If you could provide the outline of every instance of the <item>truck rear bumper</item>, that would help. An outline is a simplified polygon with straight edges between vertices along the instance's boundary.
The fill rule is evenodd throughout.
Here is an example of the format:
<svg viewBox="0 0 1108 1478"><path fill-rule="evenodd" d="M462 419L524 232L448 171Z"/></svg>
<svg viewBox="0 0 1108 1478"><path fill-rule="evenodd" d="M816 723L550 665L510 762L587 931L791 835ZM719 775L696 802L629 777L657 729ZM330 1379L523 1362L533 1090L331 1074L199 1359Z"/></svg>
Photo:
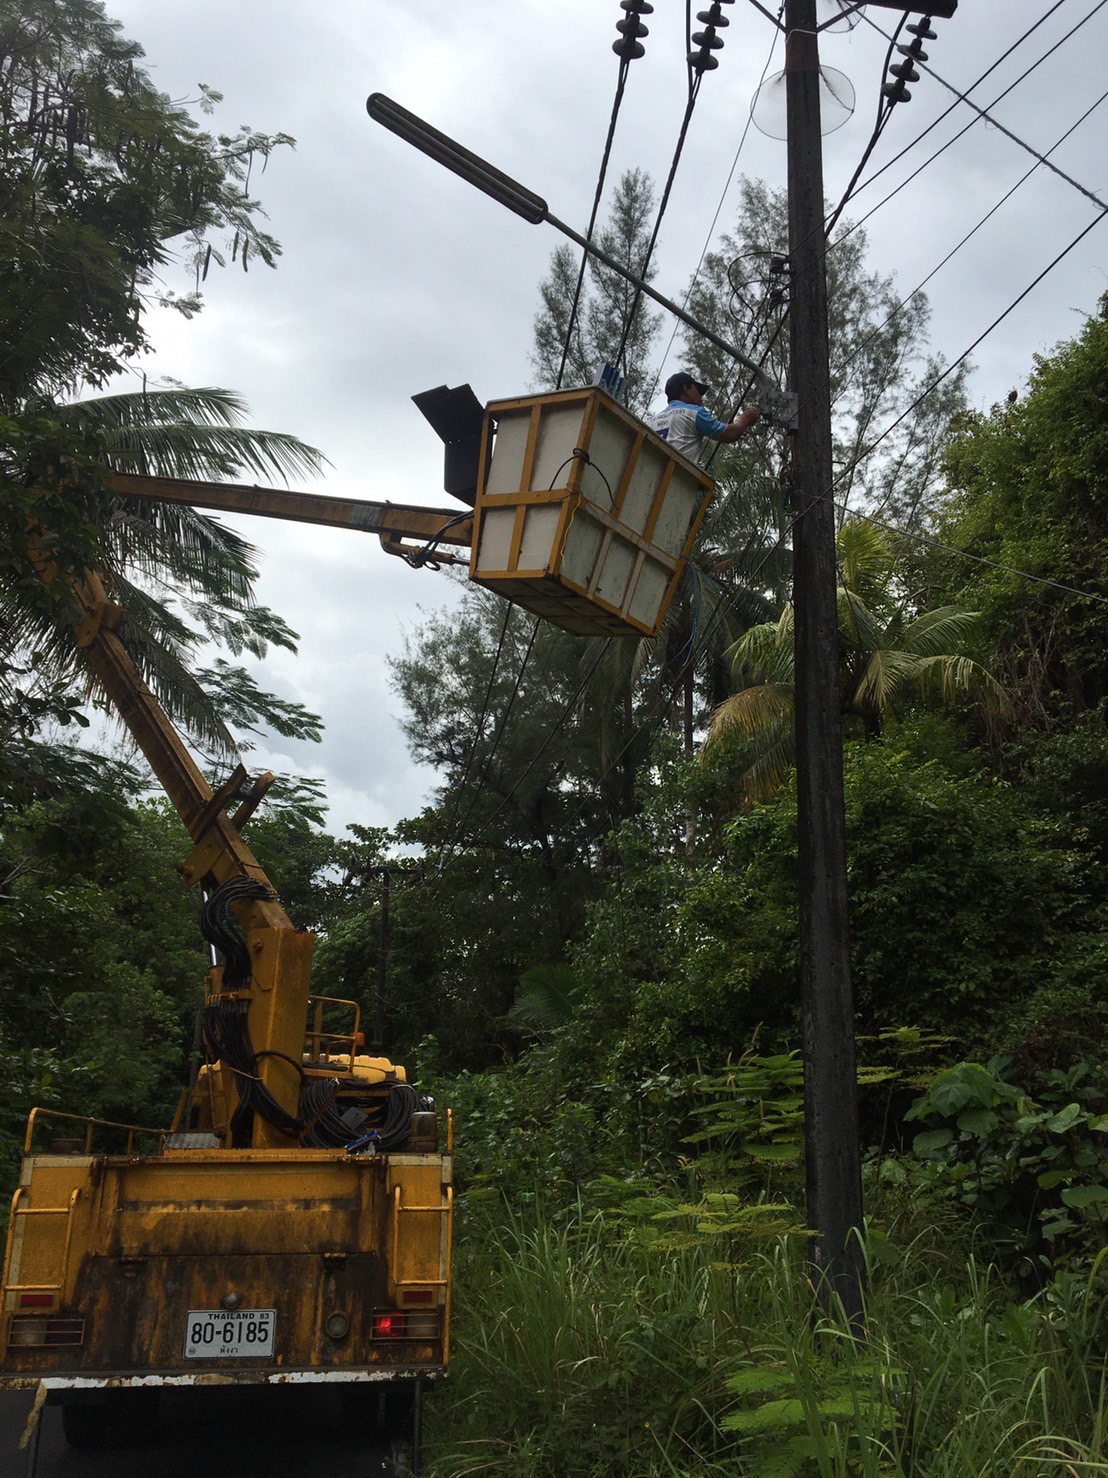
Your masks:
<svg viewBox="0 0 1108 1478"><path fill-rule="evenodd" d="M275 1369L182 1371L117 1374L113 1373L40 1375L27 1372L0 1372L0 1390L38 1390L48 1397L54 1392L123 1389L151 1389L200 1387L334 1385L373 1384L439 1380L446 1376L445 1366L394 1366L366 1369Z"/></svg>

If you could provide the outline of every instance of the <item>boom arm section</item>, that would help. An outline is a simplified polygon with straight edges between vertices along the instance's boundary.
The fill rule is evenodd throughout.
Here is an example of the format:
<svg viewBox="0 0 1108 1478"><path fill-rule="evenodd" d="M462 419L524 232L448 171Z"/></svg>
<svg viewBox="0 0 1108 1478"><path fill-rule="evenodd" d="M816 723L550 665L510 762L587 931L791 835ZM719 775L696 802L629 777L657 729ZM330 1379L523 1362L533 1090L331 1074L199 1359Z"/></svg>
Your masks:
<svg viewBox="0 0 1108 1478"><path fill-rule="evenodd" d="M298 1110L299 1070L309 993L314 936L293 926L263 869L238 830L273 778L266 775L245 793L246 772L240 767L218 791L210 786L128 654L117 632L125 612L108 599L99 575L86 571L83 581L74 585L74 596L84 614L75 639L183 821L195 845L181 872L189 883L205 882L210 889L234 888L236 914L249 960L247 985L224 976L222 990L233 989L245 1008L247 1032L257 1051L253 1069L262 1088L285 1115L284 1125L294 1120ZM252 1130L255 1147L281 1147L289 1145L289 1130L271 1117L256 1115ZM232 816L227 810L238 798L241 802Z"/></svg>
<svg viewBox="0 0 1108 1478"><path fill-rule="evenodd" d="M386 502L307 494L290 490L119 473L114 473L106 480L109 490L121 496L187 504L222 512L233 512L375 533L386 552L397 554L415 563L425 563L439 543L468 549L472 541L473 515L468 509L461 513ZM458 557L448 551L432 554L439 563L458 563Z"/></svg>

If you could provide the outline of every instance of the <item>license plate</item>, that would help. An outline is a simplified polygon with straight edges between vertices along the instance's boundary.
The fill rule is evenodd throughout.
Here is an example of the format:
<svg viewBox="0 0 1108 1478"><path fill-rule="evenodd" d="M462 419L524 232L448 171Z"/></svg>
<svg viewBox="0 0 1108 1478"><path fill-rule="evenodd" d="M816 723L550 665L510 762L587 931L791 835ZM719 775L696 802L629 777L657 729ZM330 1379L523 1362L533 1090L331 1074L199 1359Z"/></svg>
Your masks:
<svg viewBox="0 0 1108 1478"><path fill-rule="evenodd" d="M204 1310L188 1311L184 1358L222 1358L272 1356L275 1324L275 1310L240 1310L231 1311L221 1310Z"/></svg>

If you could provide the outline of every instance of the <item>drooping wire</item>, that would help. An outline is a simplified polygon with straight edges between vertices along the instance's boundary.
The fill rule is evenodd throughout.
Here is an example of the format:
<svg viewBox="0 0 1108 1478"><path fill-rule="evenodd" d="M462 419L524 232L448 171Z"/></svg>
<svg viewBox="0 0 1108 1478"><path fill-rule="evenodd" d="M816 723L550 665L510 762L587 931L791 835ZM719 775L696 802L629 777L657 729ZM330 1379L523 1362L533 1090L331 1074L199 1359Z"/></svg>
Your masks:
<svg viewBox="0 0 1108 1478"><path fill-rule="evenodd" d="M893 100L887 97L883 89L879 94L877 114L873 130L856 167L839 202L825 223L825 235L829 237L843 210L850 199L867 164L892 114L895 104ZM887 75L898 39L907 23L907 13L905 13L890 39L882 71L883 75Z"/></svg>
<svg viewBox="0 0 1108 1478"><path fill-rule="evenodd" d="M602 197L617 122L622 102L632 54L620 55L617 84L597 181L592 208L586 233L586 241L591 244ZM573 299L567 325L555 388L561 390L574 330L589 259L589 252L584 248L582 255Z"/></svg>
<svg viewBox="0 0 1108 1478"><path fill-rule="evenodd" d="M687 101L678 134L677 141L651 235L637 274L643 281L648 280L649 268L680 163L688 131L706 69L696 66L692 45L690 12L692 0L686 0L687 75L688 81ZM622 362L642 298L642 289L637 287L625 320L622 334L614 362L618 365Z"/></svg>
<svg viewBox="0 0 1108 1478"><path fill-rule="evenodd" d="M614 638L609 638L599 646L598 651L542 743L535 751L526 767L516 779L484 824L475 841L479 840L489 829L494 821L515 795L524 781L530 774L571 715Z"/></svg>
<svg viewBox="0 0 1108 1478"><path fill-rule="evenodd" d="M832 490L845 478L851 475L859 462L870 455L923 401L935 389L967 359L972 353L1034 289L1100 222L1108 212L1108 207L1103 207L1100 213L1082 229L993 321L961 354L941 371L921 392L904 411L885 427L877 437L833 479Z"/></svg>
<svg viewBox="0 0 1108 1478"><path fill-rule="evenodd" d="M983 109L963 92L947 81L923 61L916 58L919 67L955 97L955 105L961 101L978 115L974 121L984 120L1043 164L1099 207L1104 208L1104 201L1056 165L1050 163L1029 144L992 115L988 109ZM1038 66L1055 52L1104 7L1108 0L1099 0L1093 9L1053 46L1030 68L1001 93L989 107L993 108L1029 75ZM883 36L887 34L866 15L866 22Z"/></svg>
<svg viewBox="0 0 1108 1478"><path fill-rule="evenodd" d="M873 513L857 510L850 510L854 516L903 538L1016 577L1027 582L1041 585L1097 603L1108 605L1108 597L1086 590L997 561L948 544L922 531L892 524ZM845 504L832 500L836 506L847 512Z"/></svg>
<svg viewBox="0 0 1108 1478"><path fill-rule="evenodd" d="M484 726L488 715L492 692L494 686L511 616L514 609L511 603L506 603L496 648L479 715L474 726L474 740L469 750L461 780L456 787L452 806L444 830L444 838L435 866L441 871L445 849L453 845L452 838L457 815L478 747L484 735Z"/></svg>
<svg viewBox="0 0 1108 1478"><path fill-rule="evenodd" d="M457 838L459 843L480 796L491 769L492 763L507 728L507 724L519 693L541 624L541 618L536 617L522 661L507 702L502 710L480 773L473 786L473 793L468 806L457 827ZM509 792L505 800L509 799L519 784L533 766L534 760L519 781ZM440 849L439 873L448 864L450 857L444 858ZM499 814L503 802L493 814Z"/></svg>
<svg viewBox="0 0 1108 1478"><path fill-rule="evenodd" d="M852 222L837 240L842 243L854 230L859 229L871 216L894 198L982 119L997 127L1038 160L1044 163L1099 206L1104 204L1093 193L1045 160L1030 146L992 118L989 109L993 108L1018 86L1107 4L1108 0L1099 0L1095 7L994 99L987 109L981 109L967 96L1047 19L1065 0L1057 0L1049 13L1034 24L962 94L928 68L929 74L955 94L955 101L909 144L858 187L854 193L866 188L902 158L954 110L960 100L975 110L976 116L933 153L909 175L858 220Z"/></svg>
<svg viewBox="0 0 1108 1478"><path fill-rule="evenodd" d="M706 236L691 280L681 303L682 309L687 308L712 240L726 198L731 186L753 119L752 108L745 124L722 191ZM647 400L647 405L653 399L661 379L661 375L679 329L675 321L665 350L662 355ZM768 72L779 38L779 30L775 28L759 83L760 88ZM778 16L779 21L784 9L784 0L781 0Z"/></svg>
<svg viewBox="0 0 1108 1478"><path fill-rule="evenodd" d="M542 622L538 616L533 625L528 644L507 703L499 718L481 773L475 784L472 798L465 814L458 823L456 835L459 839L476 805L500 743L506 731L508 720L522 684ZM602 481L607 491L610 504L614 507L615 495L610 481L602 469L583 448L575 447L572 452L553 473L548 490L553 490L562 471L574 460L580 460L595 471ZM506 612L492 672L486 692L486 703L479 725L483 723L509 618ZM481 736L479 727L459 790L464 789L471 763ZM444 854L448 846L453 848L455 842L447 840L440 849L437 866L440 872L444 865ZM448 825L447 836L449 840L451 829Z"/></svg>
<svg viewBox="0 0 1108 1478"><path fill-rule="evenodd" d="M921 291L953 257L1023 185L1040 166L1037 160L994 204L961 239L912 290L899 300L884 320L867 335L844 362L844 371L871 341L879 333L896 317L897 313ZM1092 113L1108 99L1106 90L1055 143L1047 152L1048 156L1061 146Z"/></svg>

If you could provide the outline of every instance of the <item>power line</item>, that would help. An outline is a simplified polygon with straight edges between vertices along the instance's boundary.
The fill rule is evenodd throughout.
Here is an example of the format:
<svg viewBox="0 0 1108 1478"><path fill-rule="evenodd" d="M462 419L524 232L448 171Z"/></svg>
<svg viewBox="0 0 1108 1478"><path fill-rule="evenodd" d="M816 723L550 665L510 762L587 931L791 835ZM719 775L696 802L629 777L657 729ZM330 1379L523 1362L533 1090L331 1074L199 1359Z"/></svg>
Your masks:
<svg viewBox="0 0 1108 1478"><path fill-rule="evenodd" d="M1000 197L969 231L910 292L900 299L890 314L856 348L851 356L843 363L842 370L846 370L857 356L875 336L890 323L898 311L911 301L952 258L1039 168L1037 160L1004 195ZM1056 142L1048 152L1052 154L1108 97L1106 90Z"/></svg>
<svg viewBox="0 0 1108 1478"><path fill-rule="evenodd" d="M1099 215L1086 225L1070 243L1062 250L973 342L970 346L939 374L901 414L883 430L877 438L835 478L832 488L852 472L857 463L870 455L885 438L922 403L925 398L965 360L980 344L1084 238L1108 213L1108 207L1104 207Z"/></svg>
<svg viewBox="0 0 1108 1478"><path fill-rule="evenodd" d="M891 524L873 514L857 510L852 515L904 538L1017 577L1028 582L1043 585L1097 603L1108 605L1108 598L1083 589L1000 562L945 543L925 533ZM836 506L848 512L846 505L834 499Z"/></svg>
<svg viewBox="0 0 1108 1478"><path fill-rule="evenodd" d="M731 186L753 119L753 109L749 113L702 248L689 286L682 302L682 307L687 307L706 256L726 198ZM672 348L678 330L675 322L665 350L660 360L658 370L652 383L648 400L652 400L657 389L665 363ZM779 31L775 28L770 47L759 81L760 88L769 69L779 38ZM778 13L778 20L783 9L783 1Z"/></svg>
<svg viewBox="0 0 1108 1478"><path fill-rule="evenodd" d="M506 637L510 618L514 607L507 603L494 657L480 712L474 729L474 738L446 825L444 843L440 846L437 867L441 868L444 854L452 845L451 838L461 801L461 797L470 773L484 729L501 654Z"/></svg>
<svg viewBox="0 0 1108 1478"><path fill-rule="evenodd" d="M692 50L691 19L691 0L686 0L686 19L688 95L676 145L651 236L639 272L640 278L646 278L683 152L688 130L706 71L716 68L717 63L710 51L724 45L715 34L716 25L727 25L726 18L705 21L706 31L700 35L705 38L699 54ZM614 362L618 365L622 360L641 301L642 289L636 288ZM720 4L730 4L733 0L720 0Z"/></svg>
<svg viewBox="0 0 1108 1478"><path fill-rule="evenodd" d="M860 227L877 211L893 199L977 123L983 119L996 127L1039 161L1059 175L1102 209L1105 205L1095 194L1050 163L1034 149L993 118L988 110L981 108L921 62L921 66L943 86L955 94L956 102L952 104L914 140L858 187L859 191L865 188L905 155L954 110L958 101L964 102L978 114L931 155L880 201L856 221L838 239L839 243ZM1019 85L1107 4L1108 0L1099 0L1093 9L988 105L993 108ZM975 88L1043 22L1039 21L971 85L969 92ZM1058 0L1053 9L1057 9L1065 0ZM885 33L879 27L873 26L883 37Z"/></svg>
<svg viewBox="0 0 1108 1478"><path fill-rule="evenodd" d="M595 657L545 739L535 752L527 766L515 781L485 822L483 827L474 840L479 841L512 798L546 751L568 719L604 656L612 639L608 638L599 648Z"/></svg>
<svg viewBox="0 0 1108 1478"><path fill-rule="evenodd" d="M1050 9L1036 21L971 84L966 92L972 92L1027 40L1042 25L1067 1L1056 0ZM953 112L957 102L951 104L917 136L859 186L859 190L866 188L907 154ZM1036 62L1018 81L1022 81L1040 62Z"/></svg>
<svg viewBox="0 0 1108 1478"><path fill-rule="evenodd" d="M523 679L541 624L541 617L534 621L526 650L507 702L500 715L487 756L474 786L474 793L465 814L458 823L457 833L459 838L475 808L483 786L489 774L493 759L506 730L508 721L522 685ZM439 871L443 867L440 851ZM477 738L472 753L476 752Z"/></svg>
<svg viewBox="0 0 1108 1478"><path fill-rule="evenodd" d="M620 57L616 91L610 118L591 212L585 239L591 244L600 205L618 117L621 106L632 55L625 54ZM555 389L561 389L589 259L588 249L583 251L573 300L566 329L561 360L555 385Z"/></svg>
<svg viewBox="0 0 1108 1478"><path fill-rule="evenodd" d="M895 99L887 98L883 89L879 94L877 117L869 140L865 146L859 161L837 206L825 223L825 233L828 237L847 203L851 197L861 175L884 131L895 105ZM908 13L906 11L889 42L881 76L887 76L897 40L907 22Z"/></svg>
<svg viewBox="0 0 1108 1478"><path fill-rule="evenodd" d="M1093 192L1048 160L985 109L981 108L964 93L943 78L917 56L918 66L955 97L956 101L963 103L990 124L1102 209L1108 209L1104 202ZM1099 0L1093 9L1030 68L999 95L989 107L994 107L1016 87L1038 66L1069 40L1076 31L1100 11L1108 0ZM863 16L869 24L888 40L887 34L867 16Z"/></svg>

